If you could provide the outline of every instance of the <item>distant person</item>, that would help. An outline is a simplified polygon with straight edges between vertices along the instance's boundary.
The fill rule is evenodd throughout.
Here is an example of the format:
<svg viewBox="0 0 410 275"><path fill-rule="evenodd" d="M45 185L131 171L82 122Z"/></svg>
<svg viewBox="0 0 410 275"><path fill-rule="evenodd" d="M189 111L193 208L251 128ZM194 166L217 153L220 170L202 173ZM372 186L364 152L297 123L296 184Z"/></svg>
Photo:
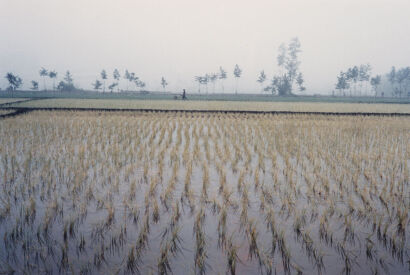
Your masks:
<svg viewBox="0 0 410 275"><path fill-rule="evenodd" d="M187 99L186 94L185 88L184 90L183 88L182 100L186 100Z"/></svg>

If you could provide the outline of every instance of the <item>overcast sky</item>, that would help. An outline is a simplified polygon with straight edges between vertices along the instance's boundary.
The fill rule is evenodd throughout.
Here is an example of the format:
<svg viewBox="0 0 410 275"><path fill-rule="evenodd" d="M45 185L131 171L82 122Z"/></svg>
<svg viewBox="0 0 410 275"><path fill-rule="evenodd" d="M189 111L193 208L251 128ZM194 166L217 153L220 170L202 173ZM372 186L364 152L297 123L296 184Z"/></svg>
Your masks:
<svg viewBox="0 0 410 275"><path fill-rule="evenodd" d="M228 72L228 79L225 90L233 91L233 68L236 63L244 70L239 85L239 92L260 92L256 78L263 68L270 79L277 70L276 57L279 45L297 36L302 44L301 70L304 74L308 93L329 93L333 89L337 74L350 66L363 63L371 63L374 74L386 73L393 65L399 67L410 66L410 0L346 0L340 1L326 0L255 0L251 1L235 0L68 0L0 0L0 88L6 88L5 73L11 71L20 75L24 81L24 87L28 89L31 80L40 80L38 73L40 67L57 70L60 79L67 69L71 70L75 81L80 87L89 89L104 67L110 74L114 68L132 71L147 83L148 90L160 90L160 80L163 75L170 84L168 88L177 91L185 87L190 91L197 90L194 76L218 71L220 65Z"/></svg>

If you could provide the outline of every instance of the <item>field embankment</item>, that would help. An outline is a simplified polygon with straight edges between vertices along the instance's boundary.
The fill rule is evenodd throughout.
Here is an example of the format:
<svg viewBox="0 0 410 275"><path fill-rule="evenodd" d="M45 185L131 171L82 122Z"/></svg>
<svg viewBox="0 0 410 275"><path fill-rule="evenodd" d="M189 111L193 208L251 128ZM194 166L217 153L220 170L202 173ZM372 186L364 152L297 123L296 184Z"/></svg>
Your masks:
<svg viewBox="0 0 410 275"><path fill-rule="evenodd" d="M40 99L26 102L12 104L11 107L22 108L59 109L90 109L133 110L165 110L198 111L227 111L250 112L276 112L337 113L375 113L410 114L410 104L358 103L336 103L314 102L256 102L234 101L202 101L161 100L135 100L113 99Z"/></svg>

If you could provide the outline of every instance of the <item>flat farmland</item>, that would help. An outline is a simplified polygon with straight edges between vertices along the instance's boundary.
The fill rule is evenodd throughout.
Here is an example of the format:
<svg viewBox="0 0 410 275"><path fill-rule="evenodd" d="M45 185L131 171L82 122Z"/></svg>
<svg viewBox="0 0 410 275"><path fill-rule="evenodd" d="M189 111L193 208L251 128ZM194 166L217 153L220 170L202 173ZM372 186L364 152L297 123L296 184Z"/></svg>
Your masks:
<svg viewBox="0 0 410 275"><path fill-rule="evenodd" d="M0 105L4 104L13 103L21 101L27 100L27 98L0 98Z"/></svg>
<svg viewBox="0 0 410 275"><path fill-rule="evenodd" d="M128 100L122 99L45 99L18 103L11 105L15 107L46 108L60 108L101 109L111 109L172 110L194 110L225 111L260 111L269 112L273 111L280 112L313 112L348 113L406 113L410 114L410 104L358 103L337 103L315 102L275 102L217 101L206 101L202 100L198 101L164 100L138 100L132 99Z"/></svg>
<svg viewBox="0 0 410 275"><path fill-rule="evenodd" d="M409 274L409 215L410 117L394 117L254 114L123 112L58 111L34 111L0 121L0 273L63 273L68 272L88 274L113 273L235 274L321 274L360 273Z"/></svg>

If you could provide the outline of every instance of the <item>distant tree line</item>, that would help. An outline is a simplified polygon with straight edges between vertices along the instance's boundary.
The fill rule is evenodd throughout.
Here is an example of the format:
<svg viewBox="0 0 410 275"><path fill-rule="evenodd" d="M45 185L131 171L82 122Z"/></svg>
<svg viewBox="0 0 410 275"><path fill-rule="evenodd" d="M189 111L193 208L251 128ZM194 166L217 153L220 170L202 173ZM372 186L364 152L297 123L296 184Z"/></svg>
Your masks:
<svg viewBox="0 0 410 275"><path fill-rule="evenodd" d="M211 83L213 88L213 94L215 91L215 87L218 80L220 81L221 87L222 92L224 92L224 81L227 77L227 73L221 66L218 73L208 73L202 76L195 76L194 78L197 83L198 81L198 93L201 93L201 86L204 85L206 90L207 95L208 93L208 84ZM236 65L234 69L233 73L236 78L238 78L241 76L241 72L242 72L238 65Z"/></svg>
<svg viewBox="0 0 410 275"><path fill-rule="evenodd" d="M264 84L267 79L267 77L264 70L261 71L256 81L261 85L261 92L269 92L273 95L291 95L297 87L299 91L305 91L303 74L300 71L299 67L301 62L299 60L299 54L301 51L301 45L298 38L293 38L287 45L283 44L279 47L279 53L277 57L277 61L279 68L279 72L273 76L270 85L264 87ZM201 93L201 87L205 86L206 93L208 93L208 84L211 83L213 88L213 92L215 92L215 83L219 80L221 83L221 89L224 93L224 82L227 78L227 73L221 66L218 73L210 73L200 76L195 76L194 79L198 84L198 92ZM239 80L242 75L242 70L237 63L233 70L233 76L235 79L235 85L234 89L236 95L238 92L238 85Z"/></svg>
<svg viewBox="0 0 410 275"><path fill-rule="evenodd" d="M130 71L126 70L122 78L126 81L126 90L128 93L130 85L130 84L141 91L145 88L146 84L133 72L128 72ZM101 90L102 88L102 92L106 92L106 81L108 80L108 76L107 71L103 69L100 74L100 79L97 78L92 84L93 89L97 91ZM116 89L118 93L120 90L121 75L118 69L114 69L113 73L112 74L112 81L108 87L108 89L111 93L115 91Z"/></svg>
<svg viewBox="0 0 410 275"><path fill-rule="evenodd" d="M338 92L333 92L333 96L360 96L364 95L385 96L385 92L389 91L391 96L401 97L405 96L410 97L410 67L405 67L397 69L393 66L390 72L384 75L372 75L372 68L369 63L351 67L339 73L335 87ZM260 86L260 91L269 93L273 95L284 96L292 95L297 91L302 92L306 90L304 83L304 78L300 68L299 54L301 53L301 43L296 36L286 44L282 43L278 50L277 60L278 71L272 76L270 82L264 70L260 71L256 79ZM91 86L97 92L102 91L103 93L107 91L114 92L144 91L146 83L139 78L136 73L126 70L122 76L118 69L114 69L110 76L104 68ZM47 83L48 78L52 83L52 91L70 92L79 89L75 86L72 74L68 71L63 75L63 79L57 82L58 74L55 70L49 70L43 67L39 71L39 75L43 80L43 90L48 92ZM203 90L208 94L210 85L214 94L219 85L220 92L225 93L225 81L228 77L227 71L220 66L217 72L194 76L194 80L198 85L198 94ZM15 91L20 88L23 84L22 78L14 73L8 72L5 77L8 82L8 91ZM234 89L236 95L239 89L239 81L243 73L242 69L237 63L232 70L232 75L235 81ZM163 92L167 91L168 82L163 75L158 83L163 87ZM36 91L40 89L39 82L32 80L30 89ZM380 88L384 83L382 92Z"/></svg>
<svg viewBox="0 0 410 275"><path fill-rule="evenodd" d="M277 59L279 70L278 74L274 75L269 85L264 88L264 83L268 79L263 69L258 76L257 81L261 86L261 91L269 92L274 95L291 95L297 85L300 91L305 91L303 76L299 69L300 62L297 55L302 51L300 49L301 45L297 37L290 41L288 45L282 44L279 48L279 52ZM142 91L147 85L133 72L125 71L122 77L118 69L114 69L111 82L107 85L110 78L106 70L104 68L95 81L91 85L95 91L99 91L106 92L107 88L111 92L115 91L119 92L124 90L120 88L121 80L125 81L125 91L128 92L131 86L138 90ZM78 88L74 85L73 77L69 71L66 72L63 79L55 86L58 74L55 70L48 70L42 67L39 71L40 78L43 78L43 90L48 92L47 85L47 79L53 80L52 91L73 91ZM218 82L220 83L221 92L225 92L225 81L228 77L228 73L220 66L219 71L215 73L207 73L201 76L195 76L194 79L198 84L198 92L201 93L201 88L204 87L207 95L209 91L209 84L212 84L212 92L215 93ZM17 90L22 84L22 79L18 76L12 73L8 73L6 77L9 83L8 90L13 91ZM239 81L243 72L237 63L233 69L232 74L235 80L235 94L237 94L239 89ZM39 90L39 84L36 80L31 80L31 90ZM165 93L166 88L169 84L163 76L160 83Z"/></svg>
<svg viewBox="0 0 410 275"><path fill-rule="evenodd" d="M48 70L43 67L39 70L39 74L43 79L43 88L46 92L47 90L46 81L47 77L53 80L53 86L52 91L73 91L76 89L74 85L72 74L71 75L70 71L66 71L63 80L60 81L57 86L55 84L58 74L56 71L52 70ZM39 88L38 82L33 80L34 81L31 81L32 85L31 89L34 90L38 90Z"/></svg>
<svg viewBox="0 0 410 275"><path fill-rule="evenodd" d="M406 67L398 69L398 70L393 66L389 74L387 74L387 78L391 85L393 91L393 95L399 97L405 96L410 97L410 67Z"/></svg>
<svg viewBox="0 0 410 275"><path fill-rule="evenodd" d="M358 96L362 95L363 89L363 83L366 83L365 87L367 91L367 85L370 80L372 67L368 64L364 64L366 65L355 66L348 68L345 72L341 71L337 79L336 88L339 92L339 96L340 95L346 96L347 89L350 97L354 95ZM374 85L375 89L380 84L380 80L379 76L375 76L373 80Z"/></svg>
<svg viewBox="0 0 410 275"><path fill-rule="evenodd" d="M369 86L371 94L376 97L381 96L385 96L385 91L379 92L383 79L387 79L390 85L390 89L385 90L391 90L391 95L397 97L410 96L410 67L405 67L398 70L393 66L390 72L386 74L384 78L380 75L371 76L371 66L367 64L365 65L354 66L344 71L340 72L337 78L337 82L335 86L336 90L338 90L340 96L361 96L364 94L369 95Z"/></svg>

